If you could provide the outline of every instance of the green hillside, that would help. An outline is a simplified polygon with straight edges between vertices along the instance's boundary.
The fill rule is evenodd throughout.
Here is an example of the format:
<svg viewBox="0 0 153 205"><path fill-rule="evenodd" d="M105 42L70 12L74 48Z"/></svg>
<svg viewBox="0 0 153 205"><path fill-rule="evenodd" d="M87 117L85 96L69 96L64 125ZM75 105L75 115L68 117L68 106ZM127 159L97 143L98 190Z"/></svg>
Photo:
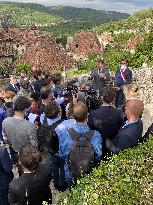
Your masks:
<svg viewBox="0 0 153 205"><path fill-rule="evenodd" d="M153 8L149 8L151 9L139 11L134 13L132 16L128 17L128 19L122 20L118 22L112 23L108 23L101 25L98 26L93 29L97 34L100 34L104 32L111 32L113 33L114 31L125 30L125 31L132 30L138 33L144 33L148 30L152 30L153 28Z"/></svg>
<svg viewBox="0 0 153 205"><path fill-rule="evenodd" d="M41 10L28 7L25 6L21 7L22 4L12 3L0 3L0 10L1 24L3 25L7 24L8 26L15 25L20 27L27 26L27 27L30 26L34 25L39 27L48 26L59 23L65 20L60 17L58 17L54 15L49 14L46 12ZM24 3L23 5L25 5Z"/></svg>
<svg viewBox="0 0 153 205"><path fill-rule="evenodd" d="M93 29L94 32L99 35L106 32L107 33L111 33L113 40L111 44L112 45L108 45L105 51L104 59L109 63L109 68L112 70L116 70L116 69L119 65L120 60L123 58L128 58L130 67L136 68L141 66L145 62L152 66L153 64L153 45L152 47L153 41L153 8L136 12L131 16L127 19L112 23L108 23L97 26ZM137 39L135 38L139 36L140 37L144 36L144 40L145 41L141 42L138 41L135 48L135 52L133 53L130 52L130 49L125 49L128 44L128 40L131 39Z"/></svg>
<svg viewBox="0 0 153 205"><path fill-rule="evenodd" d="M116 21L118 20L127 18L130 15L128 14L113 11L95 10L96 9L84 8L78 8L69 6L65 7L61 6L56 6L58 7L48 7L49 10L51 14L57 15L67 20L84 21L91 21L99 22L99 21L103 23L112 21Z"/></svg>
<svg viewBox="0 0 153 205"><path fill-rule="evenodd" d="M67 6L68 7L59 6L57 7L49 7L49 13L53 14L51 15L56 15L66 19L66 22L61 23L60 25L52 26L49 29L48 27L48 31L51 30L53 31L56 36L67 35L73 35L81 30L86 30L91 29L96 26L104 23L116 21L127 18L129 15L130 14L121 13L113 11L107 11L109 12L103 11L99 11L94 9L82 8L78 8Z"/></svg>
<svg viewBox="0 0 153 205"><path fill-rule="evenodd" d="M124 13L114 12L99 11L94 9L83 8L67 7L60 6L54 7L46 7L40 4L28 3L18 3L0 2L0 15L3 25L7 24L9 26L14 24L19 27L26 26L31 26L35 25L43 30L51 32L55 36L69 35L73 35L83 29L87 30L97 26L98 25L109 22L116 21L127 18L129 15Z"/></svg>

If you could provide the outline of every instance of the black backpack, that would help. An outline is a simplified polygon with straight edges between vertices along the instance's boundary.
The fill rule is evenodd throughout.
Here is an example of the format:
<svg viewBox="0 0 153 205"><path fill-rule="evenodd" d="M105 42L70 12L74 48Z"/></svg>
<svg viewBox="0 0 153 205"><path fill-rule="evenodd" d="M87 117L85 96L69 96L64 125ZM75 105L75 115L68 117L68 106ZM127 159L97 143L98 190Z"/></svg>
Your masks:
<svg viewBox="0 0 153 205"><path fill-rule="evenodd" d="M57 153L59 150L59 142L58 137L55 131L55 128L63 121L62 119L54 123L53 125L49 126L47 122L47 118L45 115L44 119L43 124L39 127L37 131L37 135L38 145L39 151L49 152L53 154Z"/></svg>
<svg viewBox="0 0 153 205"><path fill-rule="evenodd" d="M69 134L71 137L73 141L73 143L71 151L69 157L69 167L74 176L74 178L78 178L85 174L89 173L94 166L94 162L95 160L94 155L94 151L93 147L91 143L91 140L94 134L94 130L90 130L89 132L85 133L79 133L74 130L75 129L69 128L71 129L68 129ZM85 138L85 140L80 140L81 136Z"/></svg>

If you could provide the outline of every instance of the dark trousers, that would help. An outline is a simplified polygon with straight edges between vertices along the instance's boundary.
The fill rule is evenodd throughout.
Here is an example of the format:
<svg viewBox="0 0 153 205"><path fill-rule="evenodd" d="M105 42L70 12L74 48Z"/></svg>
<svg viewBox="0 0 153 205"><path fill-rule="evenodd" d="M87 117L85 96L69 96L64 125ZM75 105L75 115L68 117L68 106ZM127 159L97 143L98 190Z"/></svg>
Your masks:
<svg viewBox="0 0 153 205"><path fill-rule="evenodd" d="M125 98L122 87L120 90L116 92L115 106L118 108L121 108L124 103Z"/></svg>
<svg viewBox="0 0 153 205"><path fill-rule="evenodd" d="M51 153L48 153L48 162L49 164L52 168L52 172L54 184L55 188L65 187L65 174L64 167L65 161L59 157Z"/></svg>
<svg viewBox="0 0 153 205"><path fill-rule="evenodd" d="M9 205L8 198L8 188L1 190L0 191L0 205Z"/></svg>
<svg viewBox="0 0 153 205"><path fill-rule="evenodd" d="M12 146L9 146L9 147L11 158L13 165L16 165L18 161L18 153L13 150Z"/></svg>

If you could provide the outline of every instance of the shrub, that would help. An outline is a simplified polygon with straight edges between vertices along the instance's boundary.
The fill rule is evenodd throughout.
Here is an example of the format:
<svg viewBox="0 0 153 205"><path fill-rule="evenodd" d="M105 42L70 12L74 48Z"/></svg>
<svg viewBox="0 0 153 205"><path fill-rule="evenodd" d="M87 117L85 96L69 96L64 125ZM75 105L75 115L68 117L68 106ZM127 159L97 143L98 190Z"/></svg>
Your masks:
<svg viewBox="0 0 153 205"><path fill-rule="evenodd" d="M29 75L32 71L32 70L26 63L22 63L22 64L17 65L16 70L16 72L19 76L20 73L24 71L28 73Z"/></svg>
<svg viewBox="0 0 153 205"><path fill-rule="evenodd" d="M153 204L153 165L153 153L152 149L153 145L153 139L151 136L148 141L143 144L131 149L126 150L118 155L114 155L111 160L107 163L102 163L99 168L93 170L91 174L85 177L78 181L76 187L72 188L72 190L59 201L58 205L135 205L142 204L146 205Z"/></svg>

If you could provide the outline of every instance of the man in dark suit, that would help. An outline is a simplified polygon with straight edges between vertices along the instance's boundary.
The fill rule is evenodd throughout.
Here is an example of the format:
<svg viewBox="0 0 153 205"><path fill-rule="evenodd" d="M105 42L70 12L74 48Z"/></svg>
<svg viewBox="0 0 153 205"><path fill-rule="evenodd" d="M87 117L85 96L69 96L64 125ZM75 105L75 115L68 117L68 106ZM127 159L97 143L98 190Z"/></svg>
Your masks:
<svg viewBox="0 0 153 205"><path fill-rule="evenodd" d="M39 93L40 93L40 92L42 85L43 80L42 79L42 71L40 70L33 72L33 78L34 80L32 84L33 90L34 92Z"/></svg>
<svg viewBox="0 0 153 205"><path fill-rule="evenodd" d="M17 84L17 80L16 76L12 75L10 78L10 83L8 85L6 89L7 91L11 91L15 93L16 94L17 94L20 88L18 82Z"/></svg>
<svg viewBox="0 0 153 205"><path fill-rule="evenodd" d="M119 128L124 124L123 117L123 113L122 111L118 109L113 107L113 102L115 98L116 93L114 89L111 87L105 87L103 91L103 103L101 108L97 110L92 111L89 116L88 120L88 124L90 128L91 129L99 131L103 137L103 156L107 155L106 154L106 139L113 139L113 137L115 137L117 133Z"/></svg>
<svg viewBox="0 0 153 205"><path fill-rule="evenodd" d="M128 119L123 127L119 130L117 135L116 136L111 142L109 140L108 142L108 146L112 152L113 153L118 153L118 152L128 148L131 148L138 145L138 142L141 140L143 131L143 124L140 118L139 118L141 115L143 111L144 107L143 102L137 99L131 99L126 103L125 112L127 116L127 120Z"/></svg>
<svg viewBox="0 0 153 205"><path fill-rule="evenodd" d="M103 60L98 60L96 64L97 64L97 67L93 72L91 76L93 80L93 87L95 90L99 90L100 94L101 95L105 86L106 86L107 81L111 80L110 79L110 77L108 69L107 69L105 64Z"/></svg>
<svg viewBox="0 0 153 205"><path fill-rule="evenodd" d="M118 90L116 98L116 107L121 107L123 105L124 101L123 86L131 83L132 81L132 72L128 67L128 61L127 59L123 59L121 62L121 67L116 71L115 76L115 86L119 87L118 88Z"/></svg>
<svg viewBox="0 0 153 205"><path fill-rule="evenodd" d="M9 184L13 178L12 167L13 169L12 165L11 160L7 151L7 148L3 146L0 145L0 204L3 205L9 205L8 200L8 190Z"/></svg>
<svg viewBox="0 0 153 205"><path fill-rule="evenodd" d="M49 165L43 164L39 165L42 159L42 157L38 150L30 145L26 145L28 146L23 146L19 154L19 163L22 168L23 173L19 178L14 180L10 183L9 190L9 201L11 205L19 205L17 204L24 205L26 204L31 205L42 205L43 200L44 201L49 202L50 205L52 201L52 197L50 187L49 189L50 182L52 178L51 173L51 169Z"/></svg>

